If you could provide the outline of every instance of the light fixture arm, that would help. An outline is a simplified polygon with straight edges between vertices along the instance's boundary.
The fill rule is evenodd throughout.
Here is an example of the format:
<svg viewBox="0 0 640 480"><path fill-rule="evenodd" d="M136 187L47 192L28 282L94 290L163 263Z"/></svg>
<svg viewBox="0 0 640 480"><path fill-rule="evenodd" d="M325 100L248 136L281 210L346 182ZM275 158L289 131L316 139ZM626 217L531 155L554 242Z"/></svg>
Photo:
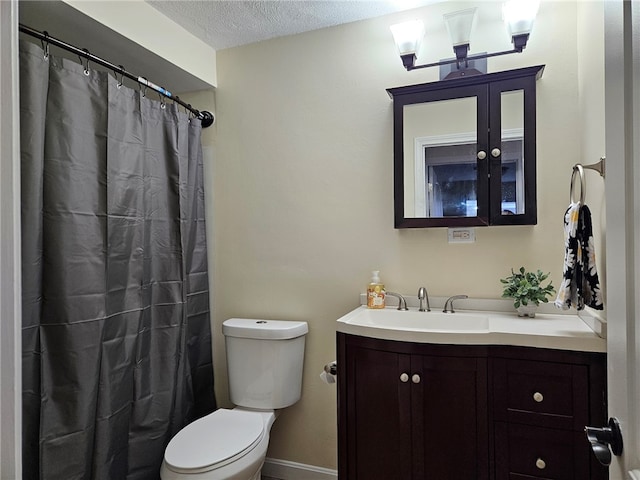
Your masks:
<svg viewBox="0 0 640 480"><path fill-rule="evenodd" d="M407 71L438 66L453 64L457 64L459 68L462 61L481 59L516 53L521 53L526 45L526 41L529 35L525 34L520 36L513 36L514 49L492 53L477 54L469 56L465 55L460 58L451 59L427 64L415 65L416 58L415 54L409 54L401 56L402 61L404 66ZM522 39L518 39L515 37L526 37L523 42Z"/></svg>

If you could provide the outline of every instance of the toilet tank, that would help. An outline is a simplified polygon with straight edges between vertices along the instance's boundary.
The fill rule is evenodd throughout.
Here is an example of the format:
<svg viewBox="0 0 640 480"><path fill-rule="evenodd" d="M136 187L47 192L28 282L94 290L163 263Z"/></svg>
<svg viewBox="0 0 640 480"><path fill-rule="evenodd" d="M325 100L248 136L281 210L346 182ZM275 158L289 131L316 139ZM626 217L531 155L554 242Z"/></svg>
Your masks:
<svg viewBox="0 0 640 480"><path fill-rule="evenodd" d="M301 395L305 337L308 331L308 323L297 321L265 320L232 318L223 322L223 332L225 339L230 399L237 406L267 410L287 407L297 402Z"/></svg>

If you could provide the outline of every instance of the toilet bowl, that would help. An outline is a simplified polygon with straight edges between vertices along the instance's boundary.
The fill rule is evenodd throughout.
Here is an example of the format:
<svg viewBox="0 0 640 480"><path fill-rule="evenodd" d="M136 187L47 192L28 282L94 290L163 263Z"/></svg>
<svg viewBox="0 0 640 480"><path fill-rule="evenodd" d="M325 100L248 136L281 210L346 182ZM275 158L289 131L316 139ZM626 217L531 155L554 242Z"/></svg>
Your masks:
<svg viewBox="0 0 640 480"><path fill-rule="evenodd" d="M260 480L260 472L266 456L270 429L277 415L274 411L254 411L238 407L232 410L220 409L188 425L173 438L166 449L161 471L161 480Z"/></svg>
<svg viewBox="0 0 640 480"><path fill-rule="evenodd" d="M259 480L268 447L271 427L280 409L293 405L300 399L305 340L309 328L305 322L243 319L229 319L222 324L225 337L230 400L238 407L231 409L220 409L187 425L168 443L160 473L161 480Z"/></svg>

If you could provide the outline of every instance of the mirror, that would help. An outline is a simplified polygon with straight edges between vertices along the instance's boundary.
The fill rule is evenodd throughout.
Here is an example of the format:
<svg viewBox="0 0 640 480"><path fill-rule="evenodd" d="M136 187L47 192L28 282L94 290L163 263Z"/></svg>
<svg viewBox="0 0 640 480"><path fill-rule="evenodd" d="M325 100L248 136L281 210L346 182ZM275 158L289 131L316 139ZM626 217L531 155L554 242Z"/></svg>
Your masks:
<svg viewBox="0 0 640 480"><path fill-rule="evenodd" d="M477 97L468 97L408 105L404 105L404 190L405 218L427 218L457 216L477 216L477 170L476 166L477 138Z"/></svg>
<svg viewBox="0 0 640 480"><path fill-rule="evenodd" d="M404 179L404 213L407 218L478 217L478 151L477 97L467 97L407 105L403 107ZM503 215L524 214L524 90L517 90L501 93L501 176L501 211Z"/></svg>
<svg viewBox="0 0 640 480"><path fill-rule="evenodd" d="M509 215L524 214L525 209L524 180L524 91L520 90L501 92L501 183L501 215Z"/></svg>

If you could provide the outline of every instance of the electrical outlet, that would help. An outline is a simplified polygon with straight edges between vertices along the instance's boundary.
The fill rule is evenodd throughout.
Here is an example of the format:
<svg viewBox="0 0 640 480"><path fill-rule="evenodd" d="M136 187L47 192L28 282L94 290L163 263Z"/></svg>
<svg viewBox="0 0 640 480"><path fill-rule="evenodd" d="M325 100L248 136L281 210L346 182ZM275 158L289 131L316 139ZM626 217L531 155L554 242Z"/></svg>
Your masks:
<svg viewBox="0 0 640 480"><path fill-rule="evenodd" d="M470 228L448 228L448 243L475 243L475 228L468 227Z"/></svg>

